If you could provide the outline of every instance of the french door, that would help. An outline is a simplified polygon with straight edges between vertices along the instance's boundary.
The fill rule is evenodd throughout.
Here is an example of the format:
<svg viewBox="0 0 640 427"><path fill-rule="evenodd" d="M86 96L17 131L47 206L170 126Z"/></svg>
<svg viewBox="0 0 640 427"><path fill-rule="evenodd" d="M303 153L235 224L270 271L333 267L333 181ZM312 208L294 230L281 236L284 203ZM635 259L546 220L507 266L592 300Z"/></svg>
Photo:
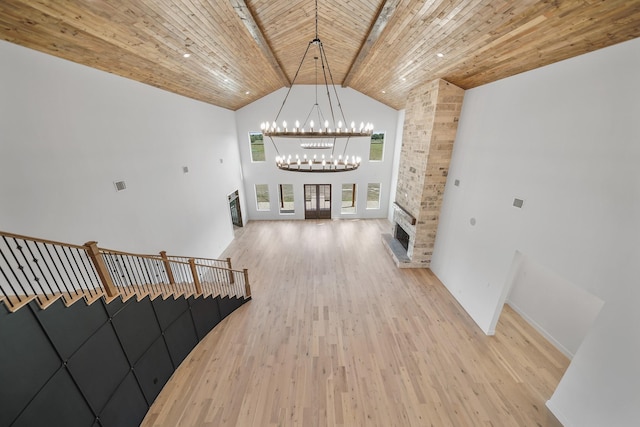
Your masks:
<svg viewBox="0 0 640 427"><path fill-rule="evenodd" d="M239 192L236 190L235 192L228 196L229 204L232 220L233 225L240 227L243 227L243 223L242 219L241 210L239 199Z"/></svg>
<svg viewBox="0 0 640 427"><path fill-rule="evenodd" d="M305 219L331 219L331 184L304 184L305 202Z"/></svg>

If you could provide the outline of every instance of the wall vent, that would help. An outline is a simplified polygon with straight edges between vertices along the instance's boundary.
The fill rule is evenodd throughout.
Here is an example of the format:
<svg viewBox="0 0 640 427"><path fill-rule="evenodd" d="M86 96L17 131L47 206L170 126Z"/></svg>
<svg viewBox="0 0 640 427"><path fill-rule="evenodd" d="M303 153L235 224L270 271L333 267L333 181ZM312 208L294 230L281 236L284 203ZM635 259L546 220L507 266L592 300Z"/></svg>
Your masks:
<svg viewBox="0 0 640 427"><path fill-rule="evenodd" d="M460 181L459 179L455 179L454 184L455 186L459 186L460 185Z"/></svg>
<svg viewBox="0 0 640 427"><path fill-rule="evenodd" d="M513 204L513 206L518 208L522 208L523 204L523 200L521 199L515 198Z"/></svg>
<svg viewBox="0 0 640 427"><path fill-rule="evenodd" d="M188 166L183 166L182 169L185 174L189 172L189 170Z"/></svg>
<svg viewBox="0 0 640 427"><path fill-rule="evenodd" d="M126 185L125 181L117 181L113 183L115 184L116 191L122 191L126 189Z"/></svg>

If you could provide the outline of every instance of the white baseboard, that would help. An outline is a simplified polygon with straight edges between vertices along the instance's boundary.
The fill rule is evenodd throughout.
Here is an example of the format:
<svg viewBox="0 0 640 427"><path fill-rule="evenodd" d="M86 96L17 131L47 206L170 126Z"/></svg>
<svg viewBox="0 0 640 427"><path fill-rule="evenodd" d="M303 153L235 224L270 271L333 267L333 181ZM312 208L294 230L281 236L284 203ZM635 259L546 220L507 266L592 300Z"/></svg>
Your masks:
<svg viewBox="0 0 640 427"><path fill-rule="evenodd" d="M551 400L547 400L545 404L545 405L549 410L564 427L572 427L572 425L569 421L567 417L557 408Z"/></svg>
<svg viewBox="0 0 640 427"><path fill-rule="evenodd" d="M566 348L551 335L535 321L531 318L522 310L515 304L512 301L508 300L505 302L528 323L542 335L560 351L571 360L573 358L574 354Z"/></svg>

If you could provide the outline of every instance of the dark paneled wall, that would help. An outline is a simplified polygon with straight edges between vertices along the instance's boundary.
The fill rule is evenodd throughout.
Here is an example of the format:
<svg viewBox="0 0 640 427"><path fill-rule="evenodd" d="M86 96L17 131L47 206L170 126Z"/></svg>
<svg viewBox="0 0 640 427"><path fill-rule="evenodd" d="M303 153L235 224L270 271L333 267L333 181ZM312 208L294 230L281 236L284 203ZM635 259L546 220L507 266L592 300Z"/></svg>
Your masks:
<svg viewBox="0 0 640 427"><path fill-rule="evenodd" d="M46 310L40 310L35 301L14 313L8 312L4 305L0 303L0 427L8 426L113 427L138 426L153 402L174 371L200 340L224 318L244 303L244 299L228 298L185 298L163 300L159 297L152 301L148 297L140 301L130 300L125 303L119 300L107 304L102 300L89 306L79 302L67 308L59 300Z"/></svg>

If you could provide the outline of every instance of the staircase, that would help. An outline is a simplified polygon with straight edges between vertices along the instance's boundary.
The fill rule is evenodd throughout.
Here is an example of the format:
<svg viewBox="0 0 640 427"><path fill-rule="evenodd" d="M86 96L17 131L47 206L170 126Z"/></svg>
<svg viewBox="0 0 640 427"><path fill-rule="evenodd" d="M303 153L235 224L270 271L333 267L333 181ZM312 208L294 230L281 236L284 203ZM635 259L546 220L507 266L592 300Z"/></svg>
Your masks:
<svg viewBox="0 0 640 427"><path fill-rule="evenodd" d="M94 241L80 246L0 232L0 403L0 427L40 425L57 426L138 426L164 385L193 348L222 320L251 299L247 270L233 270L229 259L221 260L168 255L164 251L157 255L142 255L100 248Z"/></svg>
<svg viewBox="0 0 640 427"><path fill-rule="evenodd" d="M247 270L233 270L230 259L223 260L167 255L165 250L158 255L145 255L100 248L92 241L82 246L28 237L0 231L0 301L4 303L10 312L15 312L33 300L44 310L60 298L67 307L83 299L89 305L103 297L109 302L118 297L125 301L134 297L139 301L148 296L152 299L185 296L230 296L250 298L251 294Z"/></svg>

